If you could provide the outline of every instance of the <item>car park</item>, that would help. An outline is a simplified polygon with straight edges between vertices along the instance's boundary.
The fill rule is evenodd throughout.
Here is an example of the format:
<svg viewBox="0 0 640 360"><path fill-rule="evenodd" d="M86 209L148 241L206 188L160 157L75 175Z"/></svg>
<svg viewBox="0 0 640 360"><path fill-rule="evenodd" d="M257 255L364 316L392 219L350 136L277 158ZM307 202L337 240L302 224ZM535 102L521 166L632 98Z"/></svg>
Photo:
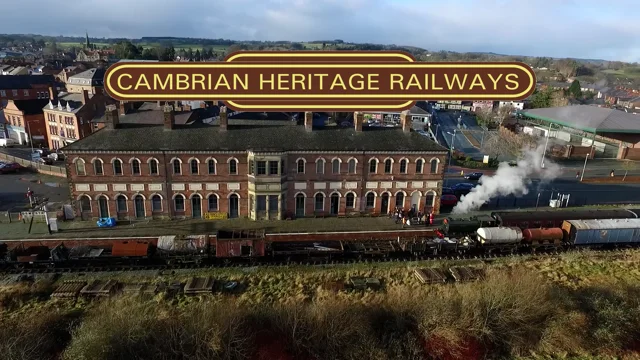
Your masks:
<svg viewBox="0 0 640 360"><path fill-rule="evenodd" d="M448 194L449 195L455 195L455 194L452 188L448 187L443 187L442 190L442 195Z"/></svg>
<svg viewBox="0 0 640 360"><path fill-rule="evenodd" d="M475 186L476 188L476 184L470 183L458 183L452 187L452 191L453 190L455 195L459 197L463 195L466 195L471 192L471 191Z"/></svg>
<svg viewBox="0 0 640 360"><path fill-rule="evenodd" d="M474 172L464 176L464 178L468 180L475 181L479 180L483 175L483 173L481 172Z"/></svg>

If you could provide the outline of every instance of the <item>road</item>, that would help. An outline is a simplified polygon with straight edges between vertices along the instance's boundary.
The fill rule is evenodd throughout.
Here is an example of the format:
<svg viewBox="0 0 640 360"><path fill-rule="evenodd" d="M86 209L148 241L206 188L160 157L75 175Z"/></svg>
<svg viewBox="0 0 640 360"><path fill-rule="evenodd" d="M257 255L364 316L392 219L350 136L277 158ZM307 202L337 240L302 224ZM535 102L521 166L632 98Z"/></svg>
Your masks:
<svg viewBox="0 0 640 360"><path fill-rule="evenodd" d="M455 112L442 111L437 113L436 126L441 144L449 148L453 147L453 149L463 152L468 156L478 160L483 158L483 154L468 141L464 134L460 131L463 127L458 128L458 116L468 117L470 115L464 115L461 111L459 115ZM469 119L462 120L469 123Z"/></svg>
<svg viewBox="0 0 640 360"><path fill-rule="evenodd" d="M0 211L9 211L15 208L28 205L28 200L26 197L26 192L29 187L33 191L35 196L43 198L48 198L50 202L60 203L69 201L69 190L68 186L56 186L60 184L65 185L67 180L48 176L29 173L22 174L4 174L0 175ZM41 184L36 183L39 178L41 180Z"/></svg>
<svg viewBox="0 0 640 360"><path fill-rule="evenodd" d="M16 146L9 148L0 148L0 152L9 155L23 159L27 160L31 160L31 154L32 152L30 147L22 147ZM57 161L52 164L54 166L64 166L64 161Z"/></svg>

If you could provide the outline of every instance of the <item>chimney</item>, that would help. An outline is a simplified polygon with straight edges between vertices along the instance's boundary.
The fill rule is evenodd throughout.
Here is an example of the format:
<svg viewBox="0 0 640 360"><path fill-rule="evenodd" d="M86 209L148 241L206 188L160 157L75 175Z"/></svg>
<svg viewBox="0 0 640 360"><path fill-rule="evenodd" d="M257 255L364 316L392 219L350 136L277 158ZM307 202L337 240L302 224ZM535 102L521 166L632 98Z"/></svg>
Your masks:
<svg viewBox="0 0 640 360"><path fill-rule="evenodd" d="M49 94L49 98L50 100L54 100L56 97L56 93L55 89L51 86L48 87Z"/></svg>
<svg viewBox="0 0 640 360"><path fill-rule="evenodd" d="M200 108L204 108L202 109L206 108L206 104L207 105L205 101L201 101L200 104Z"/></svg>
<svg viewBox="0 0 640 360"><path fill-rule="evenodd" d="M120 101L119 106L119 114L122 115L126 115L127 106L126 102L122 101Z"/></svg>
<svg viewBox="0 0 640 360"><path fill-rule="evenodd" d="M165 130L171 130L174 128L175 124L175 114L173 108L173 106L169 105L165 105L163 109L164 115L164 126Z"/></svg>
<svg viewBox="0 0 640 360"><path fill-rule="evenodd" d="M363 130L364 117L364 113L360 112L354 112L353 116L354 122L355 131L358 132L362 132Z"/></svg>
<svg viewBox="0 0 640 360"><path fill-rule="evenodd" d="M88 103L89 99L88 90L87 91L86 89L82 91L82 104L85 105Z"/></svg>
<svg viewBox="0 0 640 360"><path fill-rule="evenodd" d="M227 131L228 127L228 121L227 108L226 106L222 106L221 108L220 106L219 120L220 118L220 131Z"/></svg>
<svg viewBox="0 0 640 360"><path fill-rule="evenodd" d="M304 122L305 130L309 132L311 132L313 129L313 112L305 112L304 115Z"/></svg>
<svg viewBox="0 0 640 360"><path fill-rule="evenodd" d="M405 133L410 133L412 125L412 118L410 113L407 109L401 113L400 118L401 125L402 127L402 131Z"/></svg>
<svg viewBox="0 0 640 360"><path fill-rule="evenodd" d="M105 128L110 129L115 129L118 127L119 123L119 118L118 111L115 105L107 105L105 111Z"/></svg>

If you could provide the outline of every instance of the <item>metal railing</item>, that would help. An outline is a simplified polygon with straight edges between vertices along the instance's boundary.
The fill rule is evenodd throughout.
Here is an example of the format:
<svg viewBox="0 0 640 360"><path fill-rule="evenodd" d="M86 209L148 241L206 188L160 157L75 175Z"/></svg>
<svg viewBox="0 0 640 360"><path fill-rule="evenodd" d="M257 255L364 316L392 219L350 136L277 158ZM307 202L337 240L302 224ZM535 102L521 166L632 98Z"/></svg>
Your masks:
<svg viewBox="0 0 640 360"><path fill-rule="evenodd" d="M23 166L31 169L37 172L42 172L44 171L52 173L52 175L63 177L66 177L66 171L64 167L42 164L2 153L0 153L0 160L3 160L17 163Z"/></svg>

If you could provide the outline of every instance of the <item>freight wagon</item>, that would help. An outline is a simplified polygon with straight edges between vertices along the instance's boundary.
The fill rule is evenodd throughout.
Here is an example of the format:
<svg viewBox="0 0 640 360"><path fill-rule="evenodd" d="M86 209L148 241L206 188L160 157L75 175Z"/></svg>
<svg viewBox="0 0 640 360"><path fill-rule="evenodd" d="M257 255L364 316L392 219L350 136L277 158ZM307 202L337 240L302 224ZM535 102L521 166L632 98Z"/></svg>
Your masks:
<svg viewBox="0 0 640 360"><path fill-rule="evenodd" d="M562 226L564 220L595 219L615 219L638 218L638 214L632 211L624 209L611 209L609 210L577 210L555 211L534 211L512 212L494 212L491 214L500 226L516 226L522 229L533 228L558 228Z"/></svg>
<svg viewBox="0 0 640 360"><path fill-rule="evenodd" d="M562 229L565 233L567 243L577 246L593 246L602 247L610 245L617 246L623 246L638 245L640 242L640 219L608 219L604 220L568 220L563 223Z"/></svg>

